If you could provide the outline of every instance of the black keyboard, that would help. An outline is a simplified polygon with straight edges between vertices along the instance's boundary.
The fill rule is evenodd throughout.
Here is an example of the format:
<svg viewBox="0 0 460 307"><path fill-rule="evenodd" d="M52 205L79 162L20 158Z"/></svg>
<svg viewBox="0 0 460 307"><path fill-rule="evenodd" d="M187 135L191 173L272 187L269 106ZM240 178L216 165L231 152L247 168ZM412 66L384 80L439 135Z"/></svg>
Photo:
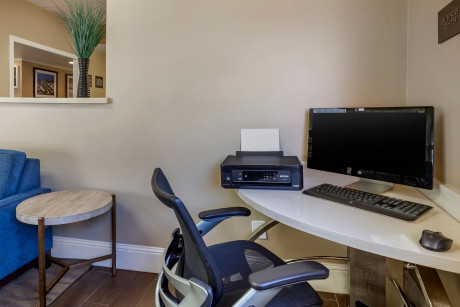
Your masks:
<svg viewBox="0 0 460 307"><path fill-rule="evenodd" d="M332 185L330 184L323 184L303 191L304 194L309 195L343 204L396 218L407 221L413 221L432 208L433 207L421 204L371 193L361 191Z"/></svg>

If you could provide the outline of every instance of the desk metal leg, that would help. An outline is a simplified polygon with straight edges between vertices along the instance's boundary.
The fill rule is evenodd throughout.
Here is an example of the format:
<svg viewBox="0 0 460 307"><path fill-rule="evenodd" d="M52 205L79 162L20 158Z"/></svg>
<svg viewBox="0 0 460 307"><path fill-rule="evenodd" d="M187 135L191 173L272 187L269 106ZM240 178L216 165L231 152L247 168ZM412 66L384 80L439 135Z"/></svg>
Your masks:
<svg viewBox="0 0 460 307"><path fill-rule="evenodd" d="M112 276L115 277L116 275L116 196L114 193L112 196L112 218L111 222L112 232Z"/></svg>
<svg viewBox="0 0 460 307"><path fill-rule="evenodd" d="M435 269L409 263L405 264L404 279L404 289L409 301L414 302L414 305L422 307L449 307L453 306L448 297L438 273Z"/></svg>
<svg viewBox="0 0 460 307"><path fill-rule="evenodd" d="M254 241L261 235L273 227L279 224L279 222L271 219L260 226L251 234L247 240L250 241Z"/></svg>
<svg viewBox="0 0 460 307"><path fill-rule="evenodd" d="M46 258L45 251L45 232L44 217L38 219L38 258L39 280L39 293L40 307L46 307L46 273L45 262Z"/></svg>

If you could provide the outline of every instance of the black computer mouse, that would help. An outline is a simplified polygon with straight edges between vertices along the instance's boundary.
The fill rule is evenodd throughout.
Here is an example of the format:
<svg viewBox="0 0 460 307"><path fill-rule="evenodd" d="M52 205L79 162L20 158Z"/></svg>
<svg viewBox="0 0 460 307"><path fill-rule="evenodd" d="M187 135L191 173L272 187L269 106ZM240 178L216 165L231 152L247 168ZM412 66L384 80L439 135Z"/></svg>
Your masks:
<svg viewBox="0 0 460 307"><path fill-rule="evenodd" d="M420 239L419 242L421 246L429 250L439 252L447 251L451 248L453 241L453 240L446 237L440 232L435 232L428 230L424 230Z"/></svg>

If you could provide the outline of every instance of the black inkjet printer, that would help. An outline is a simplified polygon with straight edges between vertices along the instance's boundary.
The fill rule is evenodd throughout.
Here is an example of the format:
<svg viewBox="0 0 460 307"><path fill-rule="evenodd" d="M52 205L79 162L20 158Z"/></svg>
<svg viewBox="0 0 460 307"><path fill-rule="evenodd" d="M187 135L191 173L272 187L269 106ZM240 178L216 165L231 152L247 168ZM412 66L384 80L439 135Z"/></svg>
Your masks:
<svg viewBox="0 0 460 307"><path fill-rule="evenodd" d="M297 156L284 156L282 151L237 151L235 155L228 155L221 165L221 185L223 188L244 189L290 190L301 190L303 187L303 167Z"/></svg>

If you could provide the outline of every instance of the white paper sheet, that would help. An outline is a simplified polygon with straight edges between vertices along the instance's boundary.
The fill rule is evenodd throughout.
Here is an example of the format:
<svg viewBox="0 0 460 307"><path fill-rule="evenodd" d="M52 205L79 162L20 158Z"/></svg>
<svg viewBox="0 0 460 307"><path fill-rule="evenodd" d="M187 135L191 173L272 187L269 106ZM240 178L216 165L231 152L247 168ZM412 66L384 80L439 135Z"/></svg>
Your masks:
<svg viewBox="0 0 460 307"><path fill-rule="evenodd" d="M241 151L280 151L279 133L279 129L241 129Z"/></svg>

